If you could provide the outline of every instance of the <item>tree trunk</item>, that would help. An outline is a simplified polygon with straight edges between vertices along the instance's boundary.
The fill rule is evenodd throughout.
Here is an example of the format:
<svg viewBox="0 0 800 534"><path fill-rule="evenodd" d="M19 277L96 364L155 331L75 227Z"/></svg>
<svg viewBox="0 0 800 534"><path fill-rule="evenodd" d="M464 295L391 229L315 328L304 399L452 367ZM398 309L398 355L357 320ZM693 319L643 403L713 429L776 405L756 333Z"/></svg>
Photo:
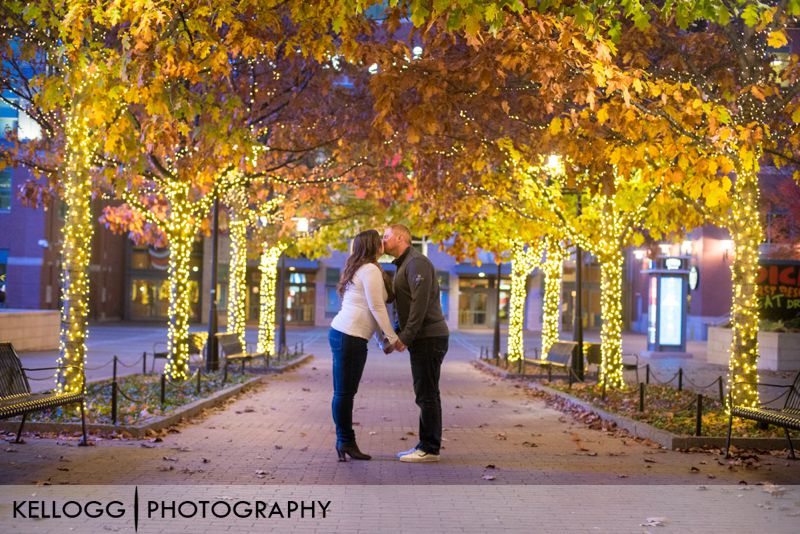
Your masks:
<svg viewBox="0 0 800 534"><path fill-rule="evenodd" d="M508 360L514 362L524 357L524 315L527 292L527 280L530 272L540 260L541 250L530 246L526 251L524 243L520 240L515 240L512 244L512 261L511 284L508 337Z"/></svg>
<svg viewBox="0 0 800 534"><path fill-rule="evenodd" d="M732 263L732 338L729 363L728 384L734 406L757 407L759 400L758 388L752 384L758 381L758 361L759 353L757 336L759 327L759 307L756 281L758 272L759 246L763 239L763 229L759 212L759 196L757 171L737 169L737 176L734 187L733 211L731 219L730 231L734 244L734 257Z"/></svg>
<svg viewBox="0 0 800 534"><path fill-rule="evenodd" d="M276 306L277 268L280 257L285 247L281 245L265 247L261 256L259 268L261 273L260 292L260 307L257 351L261 353L266 353L271 356L276 354L275 345Z"/></svg>
<svg viewBox="0 0 800 534"><path fill-rule="evenodd" d="M169 241L169 257L168 272L170 292L170 299L168 315L168 349L169 357L164 372L174 380L182 380L188 378L189 345L188 341L191 306L190 277L190 261L195 235L195 225L191 215L189 201L187 200L188 186L185 192L170 199L170 216L166 231Z"/></svg>
<svg viewBox="0 0 800 534"><path fill-rule="evenodd" d="M599 381L610 389L620 388L624 385L622 363L622 291L624 259L621 250L617 249L600 257L601 265L601 312L602 316L601 339L601 361Z"/></svg>
<svg viewBox="0 0 800 534"><path fill-rule="evenodd" d="M65 393L74 393L82 391L84 382L84 372L89 309L90 284L89 273L94 229L91 206L92 190L92 180L89 170L89 155L94 153L94 147L89 145L90 133L86 118L72 117L68 122L63 195L66 206L65 222L62 232L63 237L62 256L62 302L60 336L60 355L57 365L63 368L56 374L56 390Z"/></svg>
<svg viewBox="0 0 800 534"><path fill-rule="evenodd" d="M227 331L237 335L241 344L245 348L247 282L246 278L247 260L247 231L248 227L247 222L242 216L239 206L231 207L229 223L230 255L227 310L228 314Z"/></svg>
<svg viewBox="0 0 800 534"><path fill-rule="evenodd" d="M559 242L548 243L547 258L543 265L543 269L545 276L545 289L543 303L542 328L541 351L542 358L546 357L553 344L558 340L560 332L560 306L561 300L564 251Z"/></svg>

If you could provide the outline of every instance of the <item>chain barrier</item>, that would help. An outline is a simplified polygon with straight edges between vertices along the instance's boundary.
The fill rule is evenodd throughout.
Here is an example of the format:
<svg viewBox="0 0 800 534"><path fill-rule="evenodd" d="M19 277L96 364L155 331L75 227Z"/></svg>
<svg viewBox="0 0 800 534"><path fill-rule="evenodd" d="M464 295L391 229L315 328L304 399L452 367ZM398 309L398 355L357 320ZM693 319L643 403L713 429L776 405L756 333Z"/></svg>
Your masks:
<svg viewBox="0 0 800 534"><path fill-rule="evenodd" d="M680 370L673 375L669 380L663 381L658 378L652 370L650 370L649 375L657 384L662 385L668 385L674 381L679 376L680 372ZM649 369L649 366L645 366L648 367Z"/></svg>
<svg viewBox="0 0 800 534"><path fill-rule="evenodd" d="M133 362L129 364L125 364L118 360L118 364L122 366L123 367L130 368L138 364L143 361L144 357L144 355Z"/></svg>
<svg viewBox="0 0 800 534"><path fill-rule="evenodd" d="M104 364L94 367L88 367L84 366L84 370L89 371L93 371L101 369L108 366L108 365L112 364L113 360L110 360Z"/></svg>
<svg viewBox="0 0 800 534"><path fill-rule="evenodd" d="M136 399L132 398L126 394L122 388L118 388L117 391L121 396L133 403L140 404L146 402L146 399Z"/></svg>

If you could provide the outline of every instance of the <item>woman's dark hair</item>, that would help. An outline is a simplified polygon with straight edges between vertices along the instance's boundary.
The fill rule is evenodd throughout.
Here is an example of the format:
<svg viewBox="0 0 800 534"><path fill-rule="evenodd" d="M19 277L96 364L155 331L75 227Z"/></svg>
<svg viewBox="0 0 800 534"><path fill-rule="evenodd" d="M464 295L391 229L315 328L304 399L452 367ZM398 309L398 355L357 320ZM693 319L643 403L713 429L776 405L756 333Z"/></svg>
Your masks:
<svg viewBox="0 0 800 534"><path fill-rule="evenodd" d="M364 265L370 263L375 264L382 271L385 286L389 295L388 302L394 301L394 297L390 281L383 271L378 263L378 256L380 252L382 241L381 235L374 228L360 233L354 238L352 252L346 261L336 290L341 298L343 296L346 288L351 282L357 270Z"/></svg>

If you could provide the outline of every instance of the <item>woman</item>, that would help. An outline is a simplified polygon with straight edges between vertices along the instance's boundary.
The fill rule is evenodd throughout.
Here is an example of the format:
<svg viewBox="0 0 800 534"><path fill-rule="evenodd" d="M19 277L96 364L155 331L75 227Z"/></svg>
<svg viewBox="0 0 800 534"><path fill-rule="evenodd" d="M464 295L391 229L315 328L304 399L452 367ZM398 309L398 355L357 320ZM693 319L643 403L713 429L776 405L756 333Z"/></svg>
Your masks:
<svg viewBox="0 0 800 534"><path fill-rule="evenodd" d="M333 356L333 387L332 412L337 434L336 450L340 461L346 461L346 455L359 460L369 460L371 456L359 451L352 425L353 402L366 362L368 340L377 332L386 346L391 347L397 340L386 310L386 303L390 298L390 287L378 262L378 258L383 254L383 243L380 235L375 229L359 233L354 240L352 253L347 259L337 288L342 301L341 309L332 322L329 334L329 340Z"/></svg>

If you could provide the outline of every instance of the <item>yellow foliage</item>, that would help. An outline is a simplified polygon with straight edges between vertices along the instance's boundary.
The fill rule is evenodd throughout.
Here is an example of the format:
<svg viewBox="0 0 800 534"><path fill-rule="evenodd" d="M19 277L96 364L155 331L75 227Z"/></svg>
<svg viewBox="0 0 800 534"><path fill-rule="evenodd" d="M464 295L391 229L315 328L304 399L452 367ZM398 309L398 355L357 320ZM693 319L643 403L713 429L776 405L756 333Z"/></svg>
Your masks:
<svg viewBox="0 0 800 534"><path fill-rule="evenodd" d="M783 30L777 30L779 31L774 31L769 34L767 42L770 47L776 48L780 48L788 44L788 40L786 35Z"/></svg>

